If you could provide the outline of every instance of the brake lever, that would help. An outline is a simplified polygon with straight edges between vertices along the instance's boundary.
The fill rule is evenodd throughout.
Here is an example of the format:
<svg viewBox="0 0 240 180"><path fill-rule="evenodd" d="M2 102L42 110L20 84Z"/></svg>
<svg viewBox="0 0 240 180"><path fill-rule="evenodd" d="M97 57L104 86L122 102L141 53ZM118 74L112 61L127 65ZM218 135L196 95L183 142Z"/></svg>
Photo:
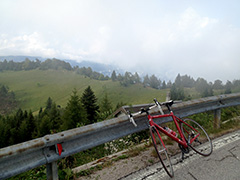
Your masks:
<svg viewBox="0 0 240 180"><path fill-rule="evenodd" d="M128 111L128 118L129 118L131 123L136 127L137 127L137 125L133 118L132 114L130 114L132 113Z"/></svg>
<svg viewBox="0 0 240 180"><path fill-rule="evenodd" d="M161 107L161 104L156 100L158 99L154 98L154 101L158 108L161 114L164 115L164 113Z"/></svg>

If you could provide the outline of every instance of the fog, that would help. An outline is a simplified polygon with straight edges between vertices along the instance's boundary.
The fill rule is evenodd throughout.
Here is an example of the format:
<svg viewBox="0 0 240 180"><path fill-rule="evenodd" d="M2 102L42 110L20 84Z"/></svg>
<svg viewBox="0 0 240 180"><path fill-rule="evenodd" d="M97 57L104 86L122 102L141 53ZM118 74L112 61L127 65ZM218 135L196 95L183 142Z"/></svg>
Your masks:
<svg viewBox="0 0 240 180"><path fill-rule="evenodd" d="M206 0L200 1L191 1L185 0L180 2L176 0L172 1L154 0L147 1L139 0L134 0L130 1L124 0L119 1L101 0L77 0L65 1L53 0L49 1L45 0L38 0L34 1L26 0L11 1L3 0L0 3L0 56L13 55L39 56L43 57L75 60L79 62L85 60L115 65L127 71L134 72L141 74L154 74L158 76L162 79L167 79L171 80L176 77L179 72L181 75L187 74L195 78L202 77L210 81L220 79L224 82L228 80L240 79L240 53L239 49L240 45L240 1L236 0L223 1L215 0L210 2Z"/></svg>

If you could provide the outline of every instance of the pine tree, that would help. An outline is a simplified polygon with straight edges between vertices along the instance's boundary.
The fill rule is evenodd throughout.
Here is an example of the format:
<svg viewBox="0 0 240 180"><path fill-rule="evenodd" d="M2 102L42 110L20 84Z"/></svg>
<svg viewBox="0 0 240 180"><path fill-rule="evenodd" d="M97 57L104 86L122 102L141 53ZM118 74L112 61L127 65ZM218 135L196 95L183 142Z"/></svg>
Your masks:
<svg viewBox="0 0 240 180"><path fill-rule="evenodd" d="M112 111L112 106L110 101L109 101L107 93L105 93L104 97L101 103L101 112L104 113L102 112L107 112Z"/></svg>
<svg viewBox="0 0 240 180"><path fill-rule="evenodd" d="M51 108L48 114L50 118L51 124L51 129L55 131L58 130L62 122L61 123L60 110L56 105L56 103L53 103Z"/></svg>
<svg viewBox="0 0 240 180"><path fill-rule="evenodd" d="M63 118L62 122L63 120L62 128L63 130L75 128L80 125L82 125L81 126L86 124L86 113L83 107L79 97L77 94L77 92L75 88L73 91L73 95L71 96L69 101L65 110L62 118Z"/></svg>
<svg viewBox="0 0 240 180"><path fill-rule="evenodd" d="M41 123L39 124L38 131L38 137L41 137L45 135L50 134L51 125L49 116L48 115L44 115L41 120Z"/></svg>
<svg viewBox="0 0 240 180"><path fill-rule="evenodd" d="M117 76L115 70L113 70L111 77L112 81L116 81L117 80Z"/></svg>
<svg viewBox="0 0 240 180"><path fill-rule="evenodd" d="M177 87L181 87L182 86L182 82L180 74L178 74L175 80L175 84Z"/></svg>
<svg viewBox="0 0 240 180"><path fill-rule="evenodd" d="M88 86L85 90L83 94L82 93L81 101L85 110L87 114L87 120L88 120L87 124L91 124L97 122L97 118L98 118L97 114L99 111L99 106L97 104L97 99L92 90L90 86Z"/></svg>
<svg viewBox="0 0 240 180"><path fill-rule="evenodd" d="M32 137L28 138L28 133L27 122L25 119L21 124L18 130L18 140L19 142L23 142L32 139L30 138Z"/></svg>
<svg viewBox="0 0 240 180"><path fill-rule="evenodd" d="M141 83L141 79L136 71L135 74L133 76L134 83Z"/></svg>
<svg viewBox="0 0 240 180"><path fill-rule="evenodd" d="M184 100L185 98L184 91L183 87L177 87L175 83L174 82L170 90L171 99L174 100Z"/></svg>
<svg viewBox="0 0 240 180"><path fill-rule="evenodd" d="M7 122L5 118L0 116L0 148L1 148L11 145L10 143L10 139L9 141L11 135L10 131L11 127L10 126Z"/></svg>
<svg viewBox="0 0 240 180"><path fill-rule="evenodd" d="M100 106L100 112L102 113L99 113L99 118L101 121L107 119L112 113L112 106L110 101L109 101L107 93L105 92L104 98L102 100Z"/></svg>
<svg viewBox="0 0 240 180"><path fill-rule="evenodd" d="M162 84L162 89L166 89L167 87L166 82L164 80Z"/></svg>
<svg viewBox="0 0 240 180"><path fill-rule="evenodd" d="M150 81L148 76L147 74L144 78L143 83L144 87L146 87L150 86Z"/></svg>
<svg viewBox="0 0 240 180"><path fill-rule="evenodd" d="M45 111L47 111L51 109L53 103L51 98L49 97L46 104L46 108Z"/></svg>
<svg viewBox="0 0 240 180"><path fill-rule="evenodd" d="M161 81L158 79L157 78L155 75L152 75L149 79L150 87L157 89L159 89L161 84Z"/></svg>
<svg viewBox="0 0 240 180"><path fill-rule="evenodd" d="M27 139L25 140L29 140L33 138L33 134L36 127L36 125L34 121L34 117L31 111L28 113L28 116L26 120L27 129L26 133L27 135Z"/></svg>
<svg viewBox="0 0 240 180"><path fill-rule="evenodd" d="M126 87L130 85L130 84L134 84L134 80L132 79L134 79L131 73L129 72L125 72L125 74L122 81L120 81L120 84Z"/></svg>
<svg viewBox="0 0 240 180"><path fill-rule="evenodd" d="M14 121L15 124L11 126L18 128L16 129L18 129L23 121L24 119L24 114L21 108L19 108L15 116L14 115L14 119L15 123Z"/></svg>
<svg viewBox="0 0 240 180"><path fill-rule="evenodd" d="M225 88L225 94L231 94L232 93L231 89L232 87L232 83L229 81L228 80L225 86L226 90Z"/></svg>

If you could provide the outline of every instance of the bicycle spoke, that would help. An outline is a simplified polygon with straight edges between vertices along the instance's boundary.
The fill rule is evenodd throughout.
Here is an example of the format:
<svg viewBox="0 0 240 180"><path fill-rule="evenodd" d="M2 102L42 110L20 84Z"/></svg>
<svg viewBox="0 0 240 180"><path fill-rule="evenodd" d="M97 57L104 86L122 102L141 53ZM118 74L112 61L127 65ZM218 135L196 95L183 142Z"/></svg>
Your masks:
<svg viewBox="0 0 240 180"><path fill-rule="evenodd" d="M212 144L210 139L208 135L204 129L196 122L195 121L190 119L186 119L181 125L181 129L186 140L191 148L198 153L204 156L207 156L211 154L212 152Z"/></svg>
<svg viewBox="0 0 240 180"><path fill-rule="evenodd" d="M163 167L167 173L170 177L173 177L173 170L171 162L166 148L160 136L158 131L154 127L150 127L150 132L153 143L154 146L161 163L162 163Z"/></svg>

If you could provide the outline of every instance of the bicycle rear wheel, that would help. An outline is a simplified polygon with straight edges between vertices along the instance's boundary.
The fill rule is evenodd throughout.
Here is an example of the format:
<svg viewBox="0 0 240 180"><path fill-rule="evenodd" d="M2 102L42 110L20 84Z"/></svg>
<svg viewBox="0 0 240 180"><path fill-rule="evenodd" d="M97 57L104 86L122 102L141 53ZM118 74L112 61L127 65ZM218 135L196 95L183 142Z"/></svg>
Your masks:
<svg viewBox="0 0 240 180"><path fill-rule="evenodd" d="M159 134L159 133L156 128L152 126L151 128L150 126L150 133L152 140L154 146L161 163L162 163L163 167L169 176L172 177L174 176L174 174L171 162L166 148Z"/></svg>
<svg viewBox="0 0 240 180"><path fill-rule="evenodd" d="M181 129L186 140L189 146L196 152L201 155L205 156L209 156L212 152L213 148L211 140L206 132L202 126L200 125L195 121L191 119L185 119L183 123L181 123Z"/></svg>

